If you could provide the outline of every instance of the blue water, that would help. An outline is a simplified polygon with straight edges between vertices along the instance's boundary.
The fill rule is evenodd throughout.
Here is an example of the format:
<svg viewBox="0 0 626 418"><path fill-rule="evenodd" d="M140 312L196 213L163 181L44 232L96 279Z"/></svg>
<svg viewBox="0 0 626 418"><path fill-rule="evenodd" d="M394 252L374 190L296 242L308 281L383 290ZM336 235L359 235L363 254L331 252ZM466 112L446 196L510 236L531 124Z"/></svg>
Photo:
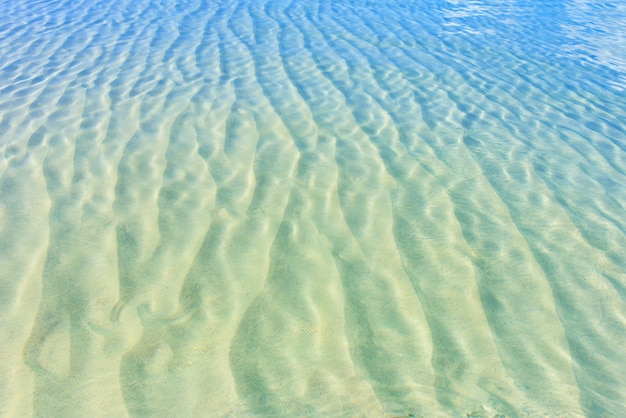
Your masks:
<svg viewBox="0 0 626 418"><path fill-rule="evenodd" d="M0 1L0 416L178 416L567 417L626 417L626 13L626 1L297 1L269 0L211 1Z"/></svg>

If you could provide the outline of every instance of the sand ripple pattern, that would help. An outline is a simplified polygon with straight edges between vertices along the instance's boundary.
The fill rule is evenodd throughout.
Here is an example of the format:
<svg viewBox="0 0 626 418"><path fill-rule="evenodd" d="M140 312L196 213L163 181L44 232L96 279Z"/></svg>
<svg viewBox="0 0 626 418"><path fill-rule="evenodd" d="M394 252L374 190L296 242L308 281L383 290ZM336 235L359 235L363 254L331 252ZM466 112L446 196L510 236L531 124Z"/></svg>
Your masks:
<svg viewBox="0 0 626 418"><path fill-rule="evenodd" d="M61 417L322 416L426 416L626 416L626 148L625 49L614 58L593 55L615 40L619 19L613 19L610 39L596 32L587 46L579 14L530 14L528 7L478 2L325 0L135 0L0 1L0 415ZM625 8L613 8L609 15L626 17ZM587 12L603 13L595 2Z"/></svg>

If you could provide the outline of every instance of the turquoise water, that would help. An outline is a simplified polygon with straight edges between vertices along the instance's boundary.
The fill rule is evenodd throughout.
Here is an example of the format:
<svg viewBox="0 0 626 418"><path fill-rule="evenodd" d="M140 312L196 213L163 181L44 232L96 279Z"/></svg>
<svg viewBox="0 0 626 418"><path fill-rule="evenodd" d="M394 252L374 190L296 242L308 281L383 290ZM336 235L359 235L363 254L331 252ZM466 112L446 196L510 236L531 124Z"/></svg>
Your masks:
<svg viewBox="0 0 626 418"><path fill-rule="evenodd" d="M152 0L0 1L0 415L20 417L362 416L373 417L626 417L626 1L516 1L286 0L194 1Z"/></svg>

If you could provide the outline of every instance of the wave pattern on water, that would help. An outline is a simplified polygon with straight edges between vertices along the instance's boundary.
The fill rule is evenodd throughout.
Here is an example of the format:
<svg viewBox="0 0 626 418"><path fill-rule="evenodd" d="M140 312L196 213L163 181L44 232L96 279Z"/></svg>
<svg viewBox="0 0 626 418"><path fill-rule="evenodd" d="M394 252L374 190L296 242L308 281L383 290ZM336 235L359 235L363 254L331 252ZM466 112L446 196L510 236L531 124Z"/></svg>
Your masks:
<svg viewBox="0 0 626 418"><path fill-rule="evenodd" d="M592 21L589 39L580 10L594 11L594 16L626 16L624 7L579 1L535 3L429 1L152 0L0 1L0 350L0 416L625 416L626 410L626 151L625 48L614 37L626 29L618 19Z"/></svg>

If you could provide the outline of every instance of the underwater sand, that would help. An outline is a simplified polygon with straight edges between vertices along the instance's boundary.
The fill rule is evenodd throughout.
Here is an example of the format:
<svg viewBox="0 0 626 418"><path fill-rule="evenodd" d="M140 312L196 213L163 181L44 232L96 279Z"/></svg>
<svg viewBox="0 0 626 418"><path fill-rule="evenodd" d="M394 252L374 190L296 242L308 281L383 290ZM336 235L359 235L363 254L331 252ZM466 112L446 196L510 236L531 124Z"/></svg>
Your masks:
<svg viewBox="0 0 626 418"><path fill-rule="evenodd" d="M467 417L626 417L626 4L578 1L304 0L177 1L169 0L0 1L0 417L210 417Z"/></svg>

